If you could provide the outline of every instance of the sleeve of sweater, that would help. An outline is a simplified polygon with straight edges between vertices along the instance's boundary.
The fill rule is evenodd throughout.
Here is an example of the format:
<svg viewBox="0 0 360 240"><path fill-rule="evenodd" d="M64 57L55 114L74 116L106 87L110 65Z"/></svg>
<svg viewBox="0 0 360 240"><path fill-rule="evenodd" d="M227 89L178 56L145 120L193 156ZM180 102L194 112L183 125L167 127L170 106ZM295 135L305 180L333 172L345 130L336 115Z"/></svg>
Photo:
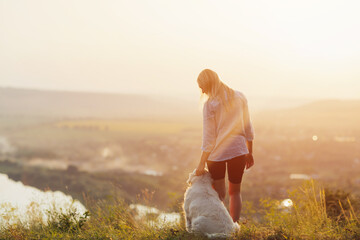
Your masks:
<svg viewBox="0 0 360 240"><path fill-rule="evenodd" d="M248 105L246 97L244 95L243 100L243 119L244 125L245 137L247 141L253 141L254 137L254 131L250 117Z"/></svg>
<svg viewBox="0 0 360 240"><path fill-rule="evenodd" d="M202 145L201 149L205 152L211 152L213 149L215 145L216 141L216 131L215 114L214 110L209 102L205 102L203 109L203 130Z"/></svg>

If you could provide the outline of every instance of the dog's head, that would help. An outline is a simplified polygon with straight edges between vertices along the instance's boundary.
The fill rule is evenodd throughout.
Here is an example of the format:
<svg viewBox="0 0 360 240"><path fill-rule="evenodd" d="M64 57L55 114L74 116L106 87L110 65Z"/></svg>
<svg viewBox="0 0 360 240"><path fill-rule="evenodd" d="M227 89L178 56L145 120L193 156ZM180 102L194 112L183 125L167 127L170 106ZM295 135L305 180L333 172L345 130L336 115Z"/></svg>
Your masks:
<svg viewBox="0 0 360 240"><path fill-rule="evenodd" d="M212 180L210 173L206 170L205 169L205 173L202 175L197 176L196 173L196 169L191 173L189 173L189 177L187 181L188 184L191 185L196 182L199 181L210 182L211 184Z"/></svg>

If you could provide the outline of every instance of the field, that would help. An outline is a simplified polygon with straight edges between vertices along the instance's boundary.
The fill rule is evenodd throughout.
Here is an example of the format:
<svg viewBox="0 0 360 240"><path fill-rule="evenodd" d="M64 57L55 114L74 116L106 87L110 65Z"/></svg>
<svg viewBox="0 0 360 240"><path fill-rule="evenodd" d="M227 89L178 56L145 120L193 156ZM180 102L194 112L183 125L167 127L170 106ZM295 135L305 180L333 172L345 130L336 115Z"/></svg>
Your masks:
<svg viewBox="0 0 360 240"><path fill-rule="evenodd" d="M151 134L177 134L182 131L189 129L191 130L192 125L188 123L188 124L176 122L152 121L126 120L128 121L118 120L79 120L77 121L64 121L56 123L55 122L55 126L61 128L72 128L81 129L96 130L113 131L120 132L124 134L140 134L144 135Z"/></svg>
<svg viewBox="0 0 360 240"><path fill-rule="evenodd" d="M80 200L96 216L72 233L55 228L48 232L57 237L86 239L94 233L106 239L147 238L152 235L156 238L172 239L195 238L184 231L183 225L150 229L133 219L131 211L127 208L131 204L142 204L154 207L167 212L180 212L188 174L194 169L199 161L202 131L200 116L184 118L105 118L24 116L24 117L2 115L0 119L1 140L0 145L0 170L13 179L44 190L59 190ZM359 113L352 108L345 108L330 102L331 109L327 109L328 102L307 105L302 108L261 112L252 115L255 132L254 150L255 166L245 173L242 185L242 196L244 204L242 215L243 222L241 233L234 238L249 239L279 239L298 238L311 239L315 238L326 239L357 238L359 229L358 218L360 187L360 140ZM122 204L117 209L126 215L116 216L106 215L111 220L105 220L100 216L106 208L92 209L103 201L109 201L109 198L117 198ZM297 214L289 216L275 207L285 199L290 199L299 206ZM34 235L38 236L51 237L35 227L31 233L19 226L13 230L4 232L4 237L15 238L12 234L24 234L29 237ZM311 187L298 189L308 179L315 179L317 188L312 200L305 194ZM300 223L309 221L309 214L314 217L320 214L322 225L299 227ZM93 221L104 221L100 230ZM305 197L311 206L303 205L301 197ZM123 221L115 227L111 221ZM128 221L130 225L122 224ZM41 228L48 229L49 225ZM145 231L138 231L139 227Z"/></svg>

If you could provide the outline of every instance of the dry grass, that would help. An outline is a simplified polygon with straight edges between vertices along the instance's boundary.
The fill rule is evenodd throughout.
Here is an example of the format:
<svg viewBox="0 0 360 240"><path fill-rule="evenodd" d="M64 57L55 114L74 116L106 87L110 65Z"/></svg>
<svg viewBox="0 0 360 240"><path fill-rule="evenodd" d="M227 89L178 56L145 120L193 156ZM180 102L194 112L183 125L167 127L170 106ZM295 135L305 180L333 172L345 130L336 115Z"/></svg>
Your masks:
<svg viewBox="0 0 360 240"><path fill-rule="evenodd" d="M279 208L279 202L271 199L263 200L261 209L254 211L249 211L257 214L261 211L261 219L257 221L249 219L248 221L241 223L241 231L229 239L360 239L360 226L358 214L349 201L351 207L346 210L341 208L345 221L339 221L327 215L324 190L316 186L315 182L309 181L300 188L290 194L294 207L287 209ZM176 225L166 225L156 226L145 221L139 221L135 220L133 211L121 199L114 199L110 201L87 202L87 206L90 212L90 217L83 216L74 222L74 213L59 215L52 213L53 219L46 225L33 225L29 229L19 224L2 228L0 234L0 239L199 239L206 239L206 237L186 232L183 222Z"/></svg>

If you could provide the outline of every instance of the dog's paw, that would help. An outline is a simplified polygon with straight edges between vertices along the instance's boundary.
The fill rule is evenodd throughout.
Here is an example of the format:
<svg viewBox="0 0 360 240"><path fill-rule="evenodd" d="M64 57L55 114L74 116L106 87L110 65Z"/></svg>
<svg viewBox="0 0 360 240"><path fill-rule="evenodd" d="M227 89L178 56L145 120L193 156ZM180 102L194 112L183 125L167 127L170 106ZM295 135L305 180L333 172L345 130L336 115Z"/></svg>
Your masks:
<svg viewBox="0 0 360 240"><path fill-rule="evenodd" d="M236 232L240 231L240 226L236 221L234 224L234 232Z"/></svg>

